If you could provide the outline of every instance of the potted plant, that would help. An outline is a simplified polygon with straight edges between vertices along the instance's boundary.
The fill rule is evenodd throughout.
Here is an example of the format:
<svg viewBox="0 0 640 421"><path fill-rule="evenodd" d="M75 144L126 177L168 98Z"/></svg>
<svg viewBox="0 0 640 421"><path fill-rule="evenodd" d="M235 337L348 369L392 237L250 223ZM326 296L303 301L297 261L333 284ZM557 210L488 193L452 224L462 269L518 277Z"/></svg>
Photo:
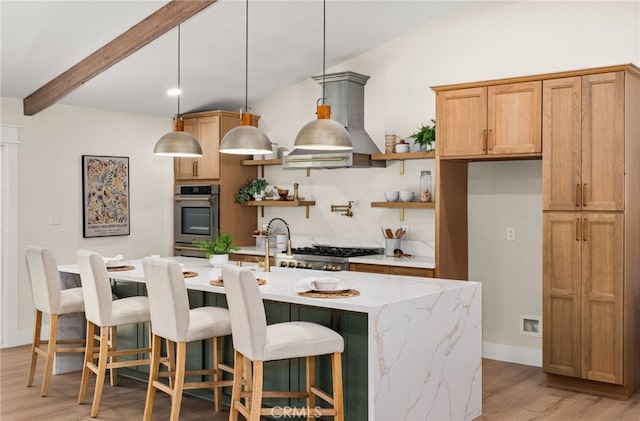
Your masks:
<svg viewBox="0 0 640 421"><path fill-rule="evenodd" d="M231 234L224 234L218 231L217 237L215 241L205 240L200 240L193 242L197 247L205 251L207 257L212 266L220 266L223 264L228 262L229 253L241 249L238 247L232 245L233 237Z"/></svg>
<svg viewBox="0 0 640 421"><path fill-rule="evenodd" d="M235 202L241 204L252 199L252 197L256 200L262 200L265 195L265 190L268 186L268 182L262 178L257 178L259 179L254 179L241 186L238 192L235 196Z"/></svg>
<svg viewBox="0 0 640 421"><path fill-rule="evenodd" d="M435 135L436 137L435 119L430 119L432 125L421 125L418 131L409 136L414 139L414 144L420 145L420 150L430 151L435 150Z"/></svg>

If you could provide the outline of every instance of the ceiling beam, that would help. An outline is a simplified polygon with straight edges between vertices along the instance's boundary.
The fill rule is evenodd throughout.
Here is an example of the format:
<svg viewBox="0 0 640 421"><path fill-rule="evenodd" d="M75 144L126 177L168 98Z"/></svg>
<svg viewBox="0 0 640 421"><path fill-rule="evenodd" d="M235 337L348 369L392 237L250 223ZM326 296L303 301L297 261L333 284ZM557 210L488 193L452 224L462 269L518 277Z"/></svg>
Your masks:
<svg viewBox="0 0 640 421"><path fill-rule="evenodd" d="M32 116L52 105L73 90L127 57L157 38L217 1L218 0L173 0L70 68L29 95L23 101L24 115Z"/></svg>

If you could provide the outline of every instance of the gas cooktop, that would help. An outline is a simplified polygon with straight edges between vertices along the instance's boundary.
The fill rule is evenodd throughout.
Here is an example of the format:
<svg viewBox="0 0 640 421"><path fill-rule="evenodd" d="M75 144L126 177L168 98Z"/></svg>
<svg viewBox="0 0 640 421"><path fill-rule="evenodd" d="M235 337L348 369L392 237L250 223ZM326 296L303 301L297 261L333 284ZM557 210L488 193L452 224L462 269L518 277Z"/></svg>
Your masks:
<svg viewBox="0 0 640 421"><path fill-rule="evenodd" d="M340 247L317 245L311 247L293 248L291 253L294 255L311 255L315 256L338 257L344 258L380 254L382 249L376 248L364 248L344 247Z"/></svg>

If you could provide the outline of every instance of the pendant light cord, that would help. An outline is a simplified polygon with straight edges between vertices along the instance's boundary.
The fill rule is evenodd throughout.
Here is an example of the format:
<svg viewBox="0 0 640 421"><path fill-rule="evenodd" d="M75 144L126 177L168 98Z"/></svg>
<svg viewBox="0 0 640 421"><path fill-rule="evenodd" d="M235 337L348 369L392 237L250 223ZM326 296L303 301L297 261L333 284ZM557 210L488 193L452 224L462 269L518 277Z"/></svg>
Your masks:
<svg viewBox="0 0 640 421"><path fill-rule="evenodd" d="M245 112L248 112L248 44L249 32L248 28L249 10L249 0L246 0L245 24Z"/></svg>
<svg viewBox="0 0 640 421"><path fill-rule="evenodd" d="M322 82L323 80L322 87L322 91L323 105L326 99L325 94L325 73L326 51L326 0L323 0L323 62L322 67L323 65Z"/></svg>
<svg viewBox="0 0 640 421"><path fill-rule="evenodd" d="M180 64L181 60L180 53L180 42L181 44L180 37L180 25L178 25L178 44L177 48L178 54L177 72L178 82L178 102L177 100L178 107L177 111L178 119L180 116L180 107L181 89L180 82L181 78L180 73Z"/></svg>

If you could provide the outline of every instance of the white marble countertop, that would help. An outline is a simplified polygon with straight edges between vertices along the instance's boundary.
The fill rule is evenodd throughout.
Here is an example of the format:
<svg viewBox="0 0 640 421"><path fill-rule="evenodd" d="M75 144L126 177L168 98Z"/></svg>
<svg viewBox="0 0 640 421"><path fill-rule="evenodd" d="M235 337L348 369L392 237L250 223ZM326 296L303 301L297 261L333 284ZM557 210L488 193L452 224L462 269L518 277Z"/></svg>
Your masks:
<svg viewBox="0 0 640 421"><path fill-rule="evenodd" d="M267 280L267 284L260 287L264 299L277 301L368 313L390 304L407 301L426 296L439 294L444 291L468 287L475 282L416 277L376 274L346 271L331 272L302 269L294 269L273 267L271 272L267 273L256 270L256 276ZM338 278L343 284L360 292L359 296L338 299L310 298L298 295L295 286L296 282L309 277L329 277ZM224 294L224 287L211 286L208 281L219 278L219 269L213 268L206 259L189 257L172 257L170 258L184 264L184 269L197 272L198 276L184 279L189 289L220 293ZM127 264L133 265L135 269L128 271L108 272L111 278L127 281L144 282L144 277L141 260L127 260ZM59 272L79 273L77 264L58 265ZM252 265L251 270L258 269Z"/></svg>

